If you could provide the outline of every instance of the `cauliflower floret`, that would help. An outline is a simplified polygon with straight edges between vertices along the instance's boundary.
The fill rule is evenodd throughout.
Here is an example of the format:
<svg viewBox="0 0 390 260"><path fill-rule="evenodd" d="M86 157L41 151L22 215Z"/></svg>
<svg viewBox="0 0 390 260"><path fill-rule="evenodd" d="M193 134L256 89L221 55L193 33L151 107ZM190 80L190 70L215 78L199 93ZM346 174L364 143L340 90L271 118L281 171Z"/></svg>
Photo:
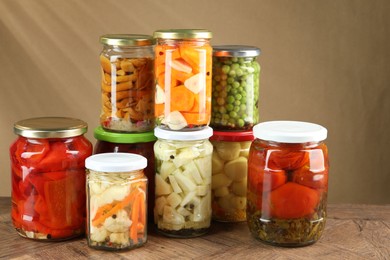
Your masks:
<svg viewBox="0 0 390 260"><path fill-rule="evenodd" d="M103 205L112 203L114 200L119 201L123 200L129 193L130 191L130 186L128 185L121 186L117 185L114 185L107 189L102 193L101 193L99 197L98 204L99 207Z"/></svg>
<svg viewBox="0 0 390 260"><path fill-rule="evenodd" d="M117 212L117 214L115 214L105 220L103 226L105 228L109 231L112 232L123 232L127 231L132 223L132 221L130 220L126 211L122 209Z"/></svg>
<svg viewBox="0 0 390 260"><path fill-rule="evenodd" d="M127 231L128 232L116 233L111 233L110 238L110 242L124 245L129 244L129 232Z"/></svg>
<svg viewBox="0 0 390 260"><path fill-rule="evenodd" d="M93 241L97 242L101 242L105 241L105 240L108 235L108 234L107 230L103 227L98 228L92 227L91 226L90 235L90 239Z"/></svg>

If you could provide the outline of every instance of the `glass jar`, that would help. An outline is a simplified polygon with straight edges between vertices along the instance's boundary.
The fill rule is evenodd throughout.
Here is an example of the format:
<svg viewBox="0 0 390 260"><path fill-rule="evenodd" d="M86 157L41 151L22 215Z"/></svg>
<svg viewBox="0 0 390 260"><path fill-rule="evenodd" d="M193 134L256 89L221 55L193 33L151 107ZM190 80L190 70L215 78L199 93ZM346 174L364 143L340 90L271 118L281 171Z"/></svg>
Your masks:
<svg viewBox="0 0 390 260"><path fill-rule="evenodd" d="M213 131L213 135L210 139L213 146L212 167L212 216L214 220L225 222L238 222L246 220L246 206L247 184L247 172L249 148L254 138L252 131L240 132L229 132Z"/></svg>
<svg viewBox="0 0 390 260"><path fill-rule="evenodd" d="M209 125L211 114L211 84L212 62L212 48L209 43L213 33L206 30L196 29L175 29L171 30L159 30L154 32L154 37L157 38L157 45L155 49L155 76L157 80L155 103L156 124L165 129L186 131L187 130L199 130Z"/></svg>
<svg viewBox="0 0 390 260"><path fill-rule="evenodd" d="M128 153L104 153L90 156L86 159L85 164L87 171L87 237L88 245L93 248L107 250L119 250L132 249L143 245L147 239L147 179L144 174L144 169L147 165L147 159L140 155Z"/></svg>
<svg viewBox="0 0 390 260"><path fill-rule="evenodd" d="M97 140L94 150L94 154L116 152L129 153L133 153L141 155L148 159L148 164L144 171L146 176L148 179L148 212L153 212L154 206L154 177L155 173L154 154L153 148L156 138L153 131L142 133L119 133L106 131L100 126L94 129L94 136ZM148 221L153 223L153 214L148 214Z"/></svg>
<svg viewBox="0 0 390 260"><path fill-rule="evenodd" d="M233 45L223 45L219 46L213 46L213 69L212 92L212 114L210 126L215 130L228 131L244 131L251 130L255 124L259 123L259 109L258 105L259 97L259 88L260 66L256 59L260 54L260 49L251 46Z"/></svg>
<svg viewBox="0 0 390 260"><path fill-rule="evenodd" d="M211 219L211 166L212 152L213 148L208 139L212 134L212 129L208 127L198 131L186 132L177 132L155 128L155 135L158 139L154 146L154 151L156 160L155 191L155 202L154 215L155 223L159 232L167 236L184 238L199 236L204 234L209 230Z"/></svg>
<svg viewBox="0 0 390 260"><path fill-rule="evenodd" d="M317 241L321 236L325 227L328 183L328 152L327 147L323 141L327 136L327 130L319 125L305 122L287 121L274 121L257 124L253 129L255 140L251 145L248 162L248 173L247 218L249 229L254 237L270 244L289 247L309 245Z"/></svg>
<svg viewBox="0 0 390 260"><path fill-rule="evenodd" d="M14 132L19 136L10 148L12 188L11 196L12 200L12 207L11 212L13 224L19 235L32 239L51 240L65 240L83 235L85 231L85 203L86 199L85 192L85 173L84 162L86 158L92 154L92 145L83 135L87 130L87 123L77 119L60 117L43 117L27 119L19 121L14 124Z"/></svg>
<svg viewBox="0 0 390 260"><path fill-rule="evenodd" d="M101 73L101 81L102 109L100 117L100 123L103 128L111 131L126 132L144 132L153 130L154 126L154 91L155 87L154 72L154 40L151 36L145 35L121 34L108 34L100 37L100 41L103 45L103 49L100 55Z"/></svg>

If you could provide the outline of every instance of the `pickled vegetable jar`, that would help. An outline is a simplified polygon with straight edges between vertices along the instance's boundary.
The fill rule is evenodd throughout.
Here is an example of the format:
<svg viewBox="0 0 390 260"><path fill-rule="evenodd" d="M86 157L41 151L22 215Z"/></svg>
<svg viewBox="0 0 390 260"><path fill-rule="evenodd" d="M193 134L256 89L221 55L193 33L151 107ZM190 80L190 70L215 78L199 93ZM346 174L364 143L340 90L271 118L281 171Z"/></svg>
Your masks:
<svg viewBox="0 0 390 260"><path fill-rule="evenodd" d="M260 54L260 49L251 46L231 45L223 45L219 46L213 46L213 63L212 96L212 116L210 125L214 130L229 131L240 131L251 130L255 124L259 122L259 110L258 106L259 96L259 88L260 66L256 59Z"/></svg>
<svg viewBox="0 0 390 260"><path fill-rule="evenodd" d="M201 129L209 125L211 114L211 90L212 56L212 49L209 42L213 34L206 30L196 30L177 29L173 30L159 30L154 33L154 37L157 38L157 45L155 49L155 74L157 81L155 103L155 112L157 124L163 128L173 130L181 130L181 131Z"/></svg>
<svg viewBox="0 0 390 260"><path fill-rule="evenodd" d="M258 124L253 129L255 140L251 145L248 162L247 222L252 235L260 240L274 245L291 247L308 245L317 241L323 233L326 219L327 194L328 186L328 151L324 141L327 136L327 130L322 126L310 123L293 121L273 121Z"/></svg>
<svg viewBox="0 0 390 260"><path fill-rule="evenodd" d="M95 154L103 153L118 152L129 153L133 153L141 155L148 159L148 164L144 171L146 176L148 179L148 212L153 212L154 204L154 177L155 173L154 156L153 146L157 138L154 136L154 132L152 131L141 133L124 133L110 132L105 130L100 126L94 129L94 136L97 140L94 150ZM153 223L153 214L148 214L148 220Z"/></svg>
<svg viewBox="0 0 390 260"><path fill-rule="evenodd" d="M10 153L12 176L12 207L11 211L13 224L19 235L32 239L51 240L63 240L73 238L84 234L86 213L85 208L85 171L84 162L86 158L92 154L92 145L83 135L87 130L87 124L81 120L61 117L43 117L24 120L14 123L14 131L18 136L17 140L10 146Z"/></svg>
<svg viewBox="0 0 390 260"><path fill-rule="evenodd" d="M213 148L208 139L212 134L212 129L208 127L198 131L186 132L177 132L155 128L155 135L158 139L155 144L154 149L156 161L155 190L155 202L154 215L155 223L159 232L165 235L173 237L193 237L205 234L209 230L211 218L211 166L212 152Z"/></svg>
<svg viewBox="0 0 390 260"><path fill-rule="evenodd" d="M155 87L154 72L154 39L150 36L146 35L118 34L100 36L100 41L103 45L103 49L100 55L101 75L101 88L102 108L100 118L101 126L107 130L123 132L142 132L154 130L154 91Z"/></svg>
<svg viewBox="0 0 390 260"><path fill-rule="evenodd" d="M147 239L147 179L144 174L144 169L147 165L147 159L140 155L128 153L104 153L93 155L87 158L85 164L87 171L87 237L88 245L93 248L107 250L119 250L132 249L143 245Z"/></svg>
<svg viewBox="0 0 390 260"><path fill-rule="evenodd" d="M212 216L214 220L225 222L238 222L246 220L247 173L249 148L254 138L252 131L238 132L228 132L214 131L210 140L213 145L212 166Z"/></svg>

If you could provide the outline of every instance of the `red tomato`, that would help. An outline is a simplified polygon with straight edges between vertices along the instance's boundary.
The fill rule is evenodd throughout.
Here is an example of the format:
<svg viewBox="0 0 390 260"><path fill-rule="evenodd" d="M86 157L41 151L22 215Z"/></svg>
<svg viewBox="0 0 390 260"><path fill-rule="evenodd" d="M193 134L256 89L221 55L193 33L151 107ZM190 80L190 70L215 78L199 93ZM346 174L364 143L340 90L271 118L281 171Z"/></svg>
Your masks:
<svg viewBox="0 0 390 260"><path fill-rule="evenodd" d="M286 182L287 178L285 170L266 170L256 165L250 164L248 168L248 186L251 190L260 194L268 191L273 190L282 185Z"/></svg>
<svg viewBox="0 0 390 260"><path fill-rule="evenodd" d="M313 214L319 202L320 198L318 192L312 189L302 185L297 184L293 182L288 182L270 193L270 197L271 213L272 217L283 219L290 219L301 218Z"/></svg>
<svg viewBox="0 0 390 260"><path fill-rule="evenodd" d="M328 174L326 170L319 172L313 172L311 171L309 166L306 165L292 172L292 181L299 184L312 188L317 189L322 189L327 187L328 181Z"/></svg>
<svg viewBox="0 0 390 260"><path fill-rule="evenodd" d="M269 149L267 152L267 159L266 166L271 169L272 169L295 170L301 167L307 163L309 159L308 153L305 151L298 151L294 150L294 151L287 149L279 150L281 149Z"/></svg>

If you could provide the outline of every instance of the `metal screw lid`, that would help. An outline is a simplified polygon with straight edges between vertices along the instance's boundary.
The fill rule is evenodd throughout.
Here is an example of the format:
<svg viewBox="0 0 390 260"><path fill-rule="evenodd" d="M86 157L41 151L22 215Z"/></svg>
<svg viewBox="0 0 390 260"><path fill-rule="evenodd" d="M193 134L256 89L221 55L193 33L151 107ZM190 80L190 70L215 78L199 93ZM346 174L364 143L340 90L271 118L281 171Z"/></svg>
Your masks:
<svg viewBox="0 0 390 260"><path fill-rule="evenodd" d="M148 35L134 34L108 34L100 37L100 43L108 45L125 46L146 46L153 45L155 44L155 40L152 36Z"/></svg>
<svg viewBox="0 0 390 260"><path fill-rule="evenodd" d="M87 123L81 120L72 118L62 117L39 117L37 118L32 118L19 121L14 124L14 133L21 136L31 138L64 138L78 136L86 133L88 128Z"/></svg>
<svg viewBox="0 0 390 260"><path fill-rule="evenodd" d="M153 33L154 38L169 39L211 39L213 34L209 31L204 29L167 29L163 30L158 30Z"/></svg>
<svg viewBox="0 0 390 260"><path fill-rule="evenodd" d="M255 57L260 55L261 51L259 48L253 46L237 45L218 45L216 46L212 46L213 48L213 56L220 57Z"/></svg>

